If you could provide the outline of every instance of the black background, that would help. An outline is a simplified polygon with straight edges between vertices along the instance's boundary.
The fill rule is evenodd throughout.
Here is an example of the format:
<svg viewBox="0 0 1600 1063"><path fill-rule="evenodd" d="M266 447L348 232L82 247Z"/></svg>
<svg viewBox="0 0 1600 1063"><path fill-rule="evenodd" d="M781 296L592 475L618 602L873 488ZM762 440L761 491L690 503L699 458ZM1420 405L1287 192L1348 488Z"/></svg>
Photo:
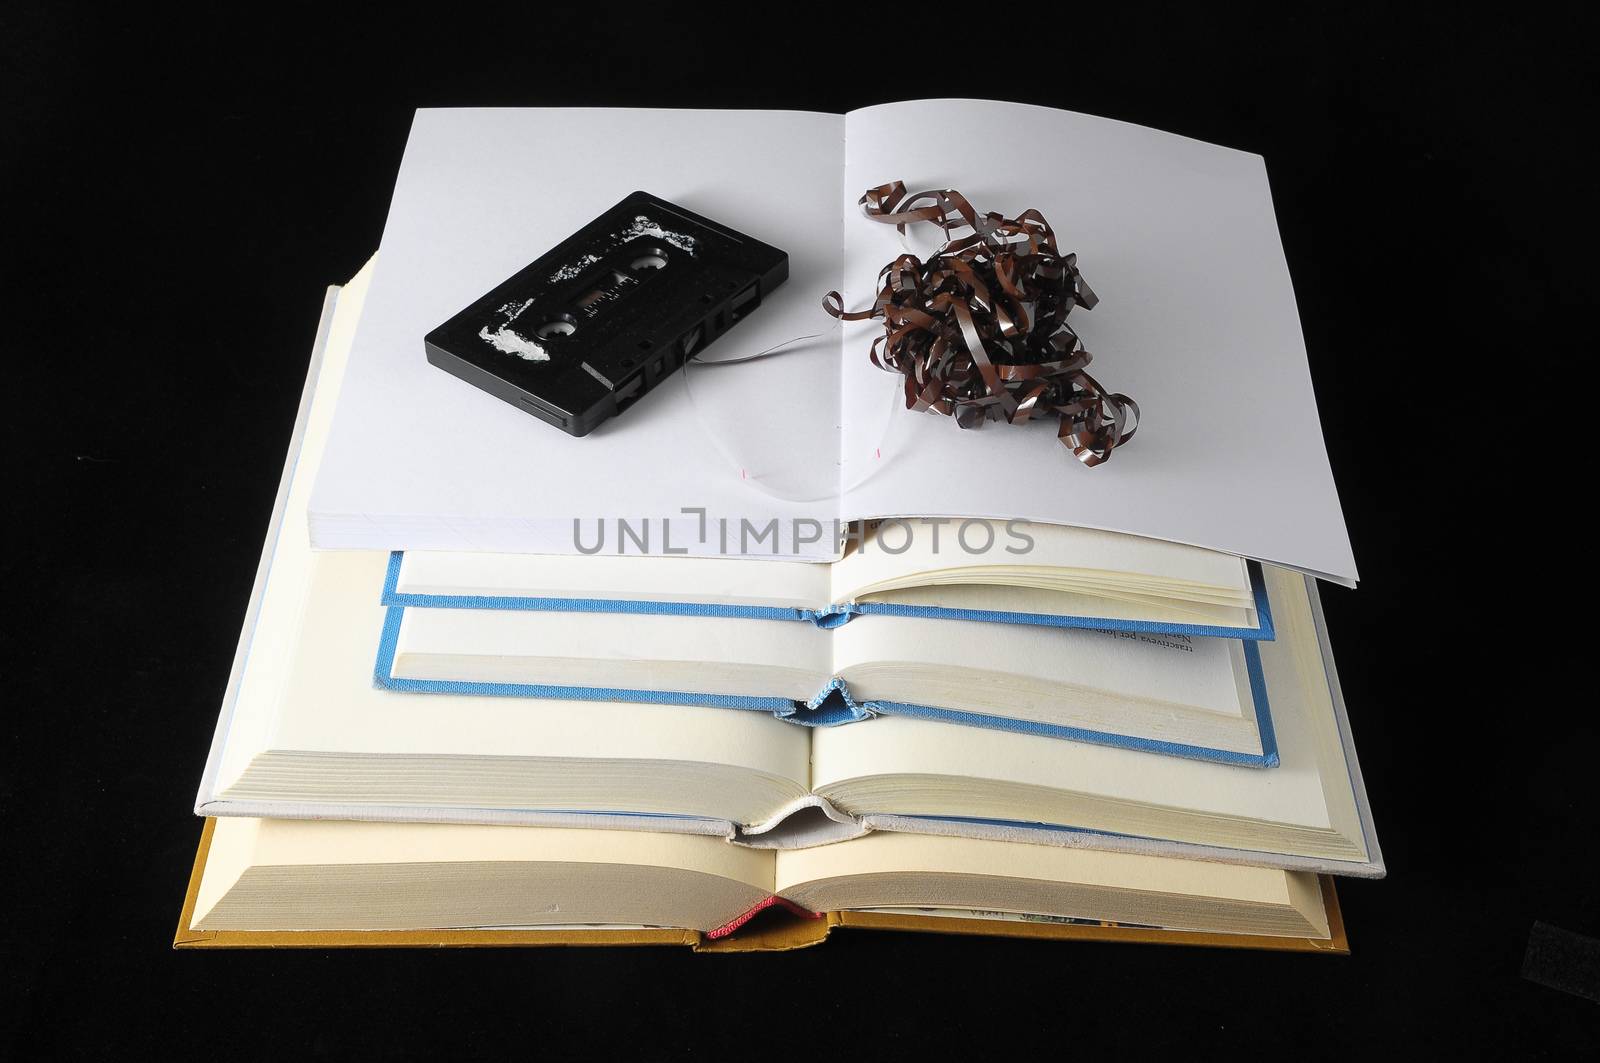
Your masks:
<svg viewBox="0 0 1600 1063"><path fill-rule="evenodd" d="M1412 17L1345 6L1237 19L1206 10L1111 16L1067 5L976 5L947 16L863 6L850 18L728 9L698 25L589 5L525 18L446 5L414 14L398 6L347 21L273 8L235 25L130 14L110 21L63 5L0 13L5 434L4 667L4 1043L51 1052L357 1053L639 1051L662 1055L1001 1052L1012 1042L1058 1053L1233 1047L1315 1057L1380 1050L1391 1035L1470 1053L1569 1051L1596 1045L1600 1008L1520 976L1534 921L1600 936L1600 904L1586 864L1597 838L1592 619L1547 612L1591 593L1592 391L1583 371L1593 359L1594 19L1571 11L1501 10L1492 21ZM1133 121L1265 155L1295 284L1326 435L1364 583L1324 597L1390 877L1340 886L1354 953L1349 959L1173 948L1046 944L861 933L786 956L708 957L677 950L175 953L168 947L200 825L190 812L275 490L325 286L350 277L377 246L413 107L436 105L656 105L829 109L941 94L1021 99ZM950 144L952 153L1026 146Z"/></svg>

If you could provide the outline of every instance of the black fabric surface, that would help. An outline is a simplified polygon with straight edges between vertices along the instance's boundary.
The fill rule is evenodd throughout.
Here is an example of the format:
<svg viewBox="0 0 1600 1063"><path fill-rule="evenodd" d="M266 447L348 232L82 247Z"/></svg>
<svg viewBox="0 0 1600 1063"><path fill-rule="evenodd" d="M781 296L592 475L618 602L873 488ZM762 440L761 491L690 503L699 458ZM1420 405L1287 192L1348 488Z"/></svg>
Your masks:
<svg viewBox="0 0 1600 1063"><path fill-rule="evenodd" d="M900 32L908 13L858 7L852 17L752 8L652 16L587 5L535 14L392 6L346 21L274 7L225 26L216 15L170 21L137 9L110 18L66 5L9 5L0 14L6 500L3 649L3 1041L23 1057L146 1051L251 1058L419 1054L890 1057L913 1053L1109 1055L1213 1049L1349 1059L1404 1041L1467 1054L1570 1054L1600 1044L1600 1009L1582 993L1600 923L1590 852L1600 834L1596 803L1591 619L1560 612L1590 595L1594 325L1594 18L1520 7L1470 22L1340 6L1233 18L1209 7L1113 16L1070 6L967 7L925 32ZM260 550L325 285L349 278L377 246L413 108L425 105L653 105L830 109L939 94L1012 98L1146 124L1265 155L1363 587L1325 591L1326 609L1390 877L1340 887L1354 955L1331 957L858 933L789 956L713 957L672 950L173 953L168 946L200 827L190 811Z"/></svg>

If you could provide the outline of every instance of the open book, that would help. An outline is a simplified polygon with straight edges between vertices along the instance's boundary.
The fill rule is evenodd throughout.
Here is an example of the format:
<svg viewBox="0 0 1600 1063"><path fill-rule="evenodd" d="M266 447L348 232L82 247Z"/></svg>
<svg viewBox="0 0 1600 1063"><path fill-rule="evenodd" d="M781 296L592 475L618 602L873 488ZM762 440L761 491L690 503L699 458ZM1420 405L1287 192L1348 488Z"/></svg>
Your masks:
<svg viewBox="0 0 1600 1063"><path fill-rule="evenodd" d="M1281 764L1270 772L1060 740L1020 731L982 730L889 714L849 727L801 729L763 712L713 711L682 704L644 704L605 698L527 701L469 689L423 697L373 684L372 653L391 614L376 597L389 557L377 551L317 552L306 548L306 498L341 390L340 374L318 372L346 344L355 319L341 308L331 315L311 376L254 599L196 807L203 815L469 822L636 829L716 835L758 847L791 848L886 830L1173 855L1304 870L1377 875L1381 864L1312 586L1305 578L1273 567L1264 570L1279 635L1271 642L1216 641L1230 653L1258 652ZM720 621L815 637L829 634L806 625L724 619ZM1038 637L1099 638L1083 631L1037 629ZM942 629L1019 631L987 625L927 622ZM867 631L898 618L868 617L843 629Z"/></svg>
<svg viewBox="0 0 1600 1063"><path fill-rule="evenodd" d="M395 552L384 587L384 604L446 609L541 610L806 620L825 628L837 627L859 615L883 615L1204 637L1270 639L1274 633L1260 565L1213 551L1131 536L1061 526L969 519L950 529L947 521L923 519L864 525L857 543L834 563L632 554L586 555ZM971 550L959 545L970 534Z"/></svg>
<svg viewBox="0 0 1600 1063"><path fill-rule="evenodd" d="M516 943L539 943L539 936L580 943L725 941L764 909L780 906L802 916L854 914L856 923L963 933L1001 932L1018 927L1112 926L1175 932L1155 940L1211 942L1204 935L1220 934L1283 940L1281 946L1340 950L1329 884L1310 874L1003 842L880 834L818 849L774 853L739 849L703 837L581 829L229 819L210 826L177 944L299 944L384 944L384 933L442 929L540 932ZM668 927L697 932L690 937L649 934ZM358 932L338 943L318 934L329 931ZM818 938L791 934L789 948ZM288 931L265 942L251 937Z"/></svg>
<svg viewBox="0 0 1600 1063"><path fill-rule="evenodd" d="M959 522L921 518L863 525L841 559L831 564L636 553L599 554L561 555L426 552L395 552L384 590L386 605L460 609L592 611L808 620L822 627L836 627L857 615L887 615L1185 635L1196 637L1272 638L1271 617L1259 565L1225 554L1162 541L1063 526L970 519Z"/></svg>
<svg viewBox="0 0 1600 1063"><path fill-rule="evenodd" d="M1102 631L997 628L906 617L880 617L834 629L716 616L458 610L391 607L377 648L376 679L382 687L415 693L486 693L522 697L630 700L765 710L796 724L830 726L888 715L938 720L1264 767L1278 764L1268 692L1256 643ZM322 562L306 606L310 612L362 625L375 611L368 558L347 555Z"/></svg>
<svg viewBox="0 0 1600 1063"><path fill-rule="evenodd" d="M1246 557L1353 584L1356 574L1319 427L1297 315L1261 158L1146 129L1044 108L974 101L920 101L833 115L766 111L555 110L421 110L414 123L322 470L308 508L315 547L467 553L573 554L603 526L646 528L654 549L830 561L841 556L840 524L901 517L1017 519L1132 535L1229 555L1233 573L1204 583L1206 594L1172 597L1174 570L1108 567L1086 546L1069 580L1023 581L1016 595L944 570L878 573L856 565L786 595L792 608L823 611L855 601L1117 620L1096 602L1152 605L1157 619L1251 630L1249 616L1188 620L1196 610L1248 611ZM870 303L880 267L905 250L894 228L863 221L855 202L864 189L898 178L915 187L959 187L982 209L1043 211L1101 299L1077 324L1103 384L1136 397L1144 411L1137 439L1101 468L1082 468L1043 424L960 430L948 419L905 411L899 379L870 365L871 322L839 326L819 308L824 292L840 290L849 309ZM568 437L428 364L421 337L634 189L641 187L788 251L791 276L755 312L618 417L583 438ZM542 598L571 591L570 579L531 568L488 581L487 594ZM619 600L650 600L632 572L608 593ZM447 595L478 585L460 565L436 585ZM1005 153L948 150L951 143L1018 145ZM748 604L782 606L785 596L761 591ZM408 559L401 578L434 586Z"/></svg>

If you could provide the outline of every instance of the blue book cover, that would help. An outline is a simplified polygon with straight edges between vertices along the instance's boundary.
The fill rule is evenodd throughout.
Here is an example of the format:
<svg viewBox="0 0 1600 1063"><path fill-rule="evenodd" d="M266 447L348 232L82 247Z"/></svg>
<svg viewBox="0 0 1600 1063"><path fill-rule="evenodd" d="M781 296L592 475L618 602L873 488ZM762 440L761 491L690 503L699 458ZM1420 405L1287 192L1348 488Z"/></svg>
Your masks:
<svg viewBox="0 0 1600 1063"><path fill-rule="evenodd" d="M777 696L757 696L672 690L409 678L395 675L396 654L407 605L387 605L373 676L378 687L404 693L640 702L768 712L784 721L811 727L839 726L869 720L877 716L903 716L964 726L995 729L1247 767L1277 767L1279 759L1259 650L1254 640L1241 642L1255 724L1260 738L1260 754L1208 747L942 707L883 700L861 701L853 697L845 681L835 676L805 702ZM650 613L733 616L713 606L627 603L650 607ZM599 602L605 611L643 611L613 608L620 603Z"/></svg>

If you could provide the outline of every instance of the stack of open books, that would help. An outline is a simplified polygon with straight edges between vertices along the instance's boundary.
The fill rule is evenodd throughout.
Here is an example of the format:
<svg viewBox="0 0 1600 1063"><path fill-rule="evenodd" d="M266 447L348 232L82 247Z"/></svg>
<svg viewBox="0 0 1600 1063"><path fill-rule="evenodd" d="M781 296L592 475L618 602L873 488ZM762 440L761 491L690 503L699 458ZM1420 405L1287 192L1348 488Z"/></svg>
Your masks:
<svg viewBox="0 0 1600 1063"><path fill-rule="evenodd" d="M781 112L453 111L418 114L379 256L328 300L245 628L196 806L206 823L178 945L677 942L718 949L782 948L819 940L834 926L1193 942L1336 951L1346 948L1331 877L1384 872L1319 604L1316 579L1356 578L1320 435L1294 306L1259 158L1117 123L1016 105L944 101L883 106L842 116ZM638 184L789 250L790 282L704 355L710 363L825 330L816 300L831 287L860 302L898 246L895 231L857 222L858 189L917 172L1048 214L1103 298L1080 330L1148 419L1137 440L1094 471L1078 466L1048 432L999 425L976 433L892 407L898 381L866 364L867 332L853 326L787 354L722 368L693 363L591 437L570 438L427 365L422 335ZM906 135L937 115L941 139L1020 136L1042 145L1036 159L1000 169Z"/></svg>

